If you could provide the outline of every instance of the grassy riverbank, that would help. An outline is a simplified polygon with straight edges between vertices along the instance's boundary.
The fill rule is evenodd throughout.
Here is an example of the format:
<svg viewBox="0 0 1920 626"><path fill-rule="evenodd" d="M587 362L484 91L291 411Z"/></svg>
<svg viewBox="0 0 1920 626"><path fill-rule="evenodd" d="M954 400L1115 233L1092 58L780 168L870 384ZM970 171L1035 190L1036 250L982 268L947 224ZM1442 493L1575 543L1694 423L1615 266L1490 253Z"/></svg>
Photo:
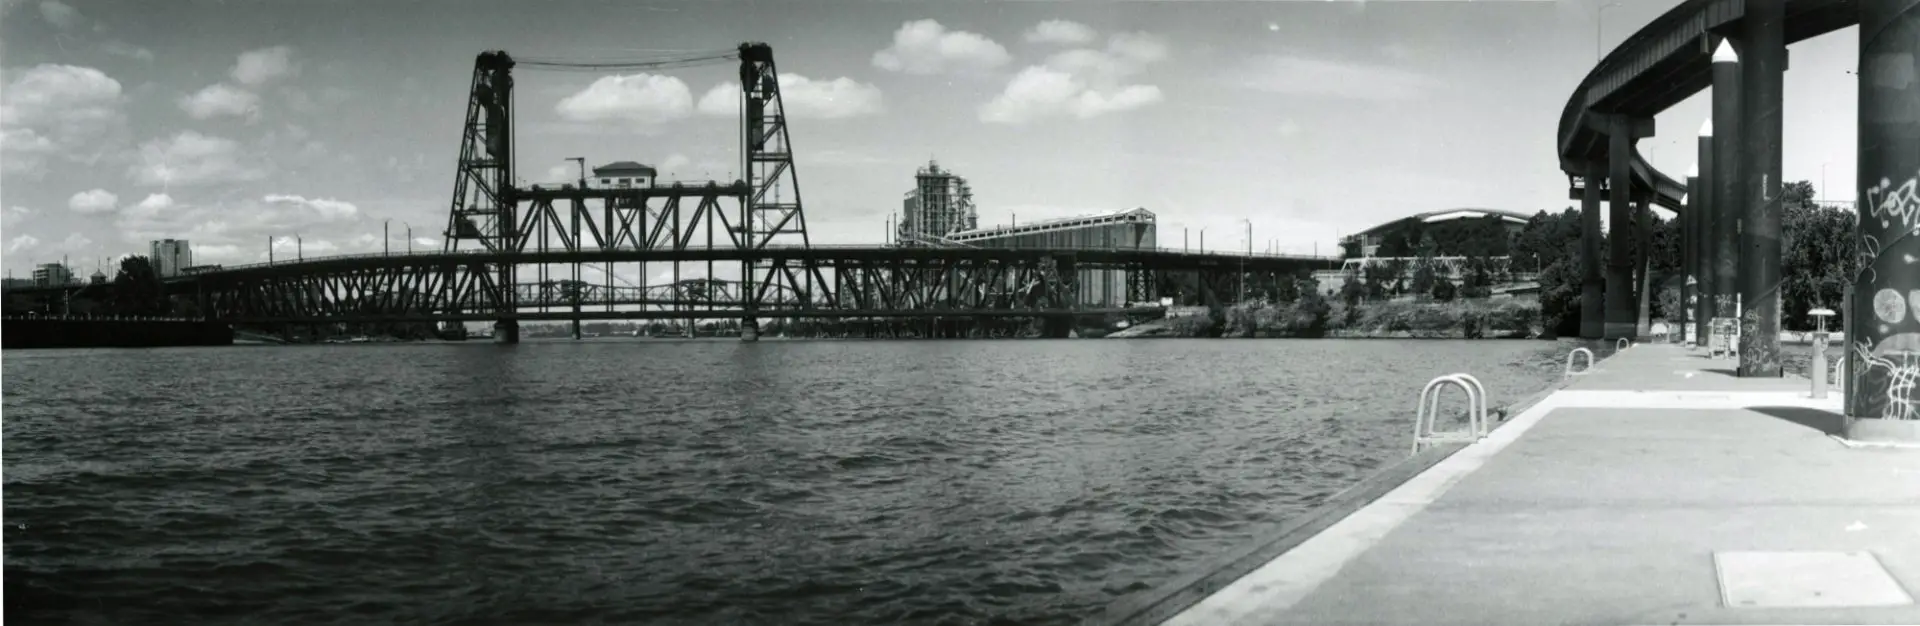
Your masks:
<svg viewBox="0 0 1920 626"><path fill-rule="evenodd" d="M1533 337L1541 335L1540 312L1537 302L1522 300L1479 300L1444 302L1398 301L1358 303L1350 307L1344 303L1313 300L1293 303L1255 304L1237 305L1210 315L1176 317L1145 325L1131 332L1116 333L1114 337L1221 337L1244 338L1315 337L1348 338L1478 338Z"/></svg>

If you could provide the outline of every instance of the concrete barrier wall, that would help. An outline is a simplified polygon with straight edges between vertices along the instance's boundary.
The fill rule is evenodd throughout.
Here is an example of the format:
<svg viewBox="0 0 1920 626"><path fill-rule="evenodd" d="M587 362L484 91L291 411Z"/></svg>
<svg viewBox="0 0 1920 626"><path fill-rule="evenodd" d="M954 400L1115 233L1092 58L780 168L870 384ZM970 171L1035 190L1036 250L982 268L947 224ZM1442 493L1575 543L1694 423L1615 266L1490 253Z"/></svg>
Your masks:
<svg viewBox="0 0 1920 626"><path fill-rule="evenodd" d="M50 318L8 318L0 321L0 341L6 349L111 347L220 346L233 344L233 333L230 326L221 322L185 320L134 320Z"/></svg>

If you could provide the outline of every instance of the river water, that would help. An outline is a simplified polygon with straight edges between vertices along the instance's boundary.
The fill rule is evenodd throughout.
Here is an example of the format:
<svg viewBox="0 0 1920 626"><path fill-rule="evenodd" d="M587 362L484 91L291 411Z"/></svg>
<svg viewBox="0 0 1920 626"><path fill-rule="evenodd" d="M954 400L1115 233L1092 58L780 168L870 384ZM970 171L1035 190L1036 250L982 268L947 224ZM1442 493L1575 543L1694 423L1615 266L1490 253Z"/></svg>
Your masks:
<svg viewBox="0 0 1920 626"><path fill-rule="evenodd" d="M648 623L653 624L1074 623L1122 596L1163 583L1408 454L1415 396L1429 378L1466 370L1484 380L1499 407L1556 380L1568 342L1339 340L734 341L606 339L518 344L382 344L139 350L11 351L4 355L4 540L6 616L27 623Z"/></svg>

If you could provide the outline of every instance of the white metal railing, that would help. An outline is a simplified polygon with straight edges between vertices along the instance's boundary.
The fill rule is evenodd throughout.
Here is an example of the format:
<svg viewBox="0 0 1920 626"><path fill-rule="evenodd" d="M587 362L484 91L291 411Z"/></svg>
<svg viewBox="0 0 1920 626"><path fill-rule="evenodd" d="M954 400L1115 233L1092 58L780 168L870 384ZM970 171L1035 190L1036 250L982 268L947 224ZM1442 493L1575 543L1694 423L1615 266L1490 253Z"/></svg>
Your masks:
<svg viewBox="0 0 1920 626"><path fill-rule="evenodd" d="M1621 338L1617 338L1614 347L1614 352L1617 353L1623 351L1632 346L1632 342L1628 339L1623 337Z"/></svg>
<svg viewBox="0 0 1920 626"><path fill-rule="evenodd" d="M1487 394L1484 387L1477 378L1465 373L1456 373L1434 378L1423 389L1418 403L1412 453L1417 454L1427 448L1440 443L1449 442L1472 443L1486 436L1490 429L1487 412ZM1450 386L1464 390L1468 397L1468 429L1463 431L1434 432L1438 422L1440 392Z"/></svg>
<svg viewBox="0 0 1920 626"><path fill-rule="evenodd" d="M1576 375L1583 375L1591 371L1594 365L1594 355L1588 348L1575 348L1568 353L1563 374L1563 380ZM1582 354L1586 355L1586 362L1585 367L1578 371L1573 370L1574 356Z"/></svg>

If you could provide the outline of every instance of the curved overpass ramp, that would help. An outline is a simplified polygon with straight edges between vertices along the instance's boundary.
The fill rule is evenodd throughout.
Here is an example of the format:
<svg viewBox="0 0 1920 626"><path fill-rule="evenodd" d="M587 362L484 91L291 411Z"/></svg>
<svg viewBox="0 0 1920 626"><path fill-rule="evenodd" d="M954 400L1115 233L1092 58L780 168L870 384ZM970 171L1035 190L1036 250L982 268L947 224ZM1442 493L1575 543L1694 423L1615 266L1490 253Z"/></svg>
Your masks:
<svg viewBox="0 0 1920 626"><path fill-rule="evenodd" d="M1580 83L1567 103L1559 123L1556 146L1563 171L1571 178L1584 177L1586 163L1609 161L1609 132L1601 116L1611 114L1648 119L1711 86L1711 58L1716 35L1737 31L1746 12L1746 0L1686 0L1637 31L1603 59ZM1848 27L1858 23L1859 0L1786 0L1785 36L1787 45ZM1631 158L1635 192L1654 191L1653 204L1680 213L1686 182L1657 171L1636 150Z"/></svg>

